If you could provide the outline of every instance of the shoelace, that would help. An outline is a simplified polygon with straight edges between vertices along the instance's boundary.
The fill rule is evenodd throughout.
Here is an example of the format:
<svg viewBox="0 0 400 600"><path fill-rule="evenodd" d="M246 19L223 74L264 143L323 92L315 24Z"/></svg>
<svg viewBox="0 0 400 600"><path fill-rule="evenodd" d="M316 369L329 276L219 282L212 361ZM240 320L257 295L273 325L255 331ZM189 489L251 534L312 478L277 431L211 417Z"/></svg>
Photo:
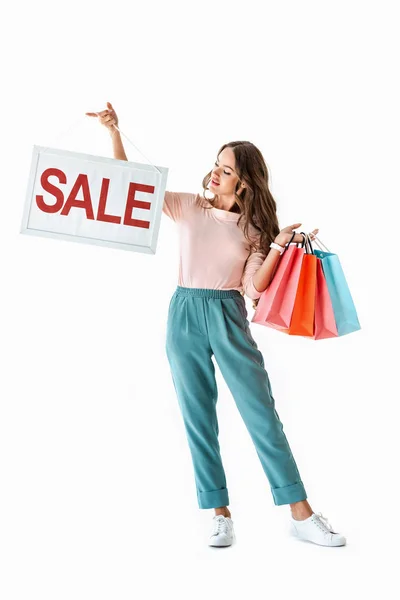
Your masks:
<svg viewBox="0 0 400 600"><path fill-rule="evenodd" d="M321 523L323 527L319 527L322 529L327 533L335 533L331 525L328 521L327 517L324 517L321 512L317 512L319 513L314 513L318 518L316 521L319 526L320 526L320 522Z"/></svg>
<svg viewBox="0 0 400 600"><path fill-rule="evenodd" d="M228 529L228 524L225 518L221 518L219 514L217 517L214 517L214 528L212 534L212 535L216 535L220 533L227 533Z"/></svg>

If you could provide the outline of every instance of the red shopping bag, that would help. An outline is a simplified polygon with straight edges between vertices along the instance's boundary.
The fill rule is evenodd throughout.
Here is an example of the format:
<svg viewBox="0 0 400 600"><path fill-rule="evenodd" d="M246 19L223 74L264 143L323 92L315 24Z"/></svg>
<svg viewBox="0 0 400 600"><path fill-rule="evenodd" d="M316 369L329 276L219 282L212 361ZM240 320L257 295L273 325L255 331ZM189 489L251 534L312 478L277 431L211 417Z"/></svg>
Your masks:
<svg viewBox="0 0 400 600"><path fill-rule="evenodd" d="M314 333L314 325L315 305L317 274L317 257L313 254L313 250L308 235L306 235L306 245L305 243L306 252L303 256L296 294L288 333L291 335L297 335L309 337L313 337Z"/></svg>
<svg viewBox="0 0 400 600"><path fill-rule="evenodd" d="M290 242L285 246L285 250L282 255L276 271L270 284L260 297L259 301L251 321L263 325L288 333L299 278L304 254L304 240L299 248L297 243L293 244Z"/></svg>
<svg viewBox="0 0 400 600"><path fill-rule="evenodd" d="M334 312L331 300L322 265L321 259L317 257L317 280L316 285L314 334L313 338L314 340L329 338L338 336L338 332L335 319Z"/></svg>

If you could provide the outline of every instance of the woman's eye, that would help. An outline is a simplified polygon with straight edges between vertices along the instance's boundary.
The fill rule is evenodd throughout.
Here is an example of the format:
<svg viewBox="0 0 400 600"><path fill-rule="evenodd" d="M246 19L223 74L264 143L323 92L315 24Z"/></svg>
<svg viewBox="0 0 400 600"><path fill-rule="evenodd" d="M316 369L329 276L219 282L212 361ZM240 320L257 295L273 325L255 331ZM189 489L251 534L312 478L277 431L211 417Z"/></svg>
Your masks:
<svg viewBox="0 0 400 600"><path fill-rule="evenodd" d="M223 174L229 175L232 173L228 172L222 171L225 173ZM214 165L217 166L218 166L217 162L215 162Z"/></svg>

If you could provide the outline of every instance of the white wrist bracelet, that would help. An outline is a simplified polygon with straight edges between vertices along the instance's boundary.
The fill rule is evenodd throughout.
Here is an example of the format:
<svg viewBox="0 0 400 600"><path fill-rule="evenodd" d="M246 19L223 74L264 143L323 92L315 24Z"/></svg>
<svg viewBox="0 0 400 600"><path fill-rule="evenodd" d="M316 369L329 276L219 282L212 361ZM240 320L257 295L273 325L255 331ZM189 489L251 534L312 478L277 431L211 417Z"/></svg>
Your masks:
<svg viewBox="0 0 400 600"><path fill-rule="evenodd" d="M284 253L285 248L274 242L273 241L270 245L270 249L271 248L278 250L282 256L283 251Z"/></svg>

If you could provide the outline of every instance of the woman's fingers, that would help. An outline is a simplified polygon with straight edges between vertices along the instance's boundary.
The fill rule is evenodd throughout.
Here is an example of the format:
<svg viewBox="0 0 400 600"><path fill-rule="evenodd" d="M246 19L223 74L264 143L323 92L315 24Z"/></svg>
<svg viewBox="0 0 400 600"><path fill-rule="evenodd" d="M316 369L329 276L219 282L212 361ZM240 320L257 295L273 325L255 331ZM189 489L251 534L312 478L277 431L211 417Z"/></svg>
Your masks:
<svg viewBox="0 0 400 600"><path fill-rule="evenodd" d="M282 232L293 233L293 230L296 229L301 226L301 223L296 223L292 225L286 227L281 230ZM314 234L318 233L319 229L317 228L310 233Z"/></svg>
<svg viewBox="0 0 400 600"><path fill-rule="evenodd" d="M298 243L296 242L302 243L304 240L305 239L303 235L299 234L296 234L294 238L293 237L293 242L294 242Z"/></svg>
<svg viewBox="0 0 400 600"><path fill-rule="evenodd" d="M300 223L295 223L295 224L288 226L282 229L281 231L289 233L292 233L292 230L297 228L302 224Z"/></svg>
<svg viewBox="0 0 400 600"><path fill-rule="evenodd" d="M116 124L116 122L115 118L111 115L105 115L105 116L101 118L102 125L103 124L107 126L108 125Z"/></svg>
<svg viewBox="0 0 400 600"><path fill-rule="evenodd" d="M293 230L299 227L302 224L294 224L283 229L282 231L285 232L292 234L293 234ZM308 234L311 237L315 237L319 231L318 227ZM302 239L303 237L301 234L296 234L296 235L298 239L299 235L300 235Z"/></svg>
<svg viewBox="0 0 400 600"><path fill-rule="evenodd" d="M313 239L317 236L316 235L319 231L318 227L317 229L314 229L309 235L311 239Z"/></svg>
<svg viewBox="0 0 400 600"><path fill-rule="evenodd" d="M108 109L105 109L105 110L97 112L86 112L85 114L89 116L95 116L102 117L105 115L109 114L112 111Z"/></svg>
<svg viewBox="0 0 400 600"><path fill-rule="evenodd" d="M117 116L114 109L112 107L111 103L107 102L108 108L104 110L96 112L86 112L85 114L88 116L93 116L98 117L100 123L110 130L117 128L118 123Z"/></svg>
<svg viewBox="0 0 400 600"><path fill-rule="evenodd" d="M292 241L292 243L301 243L303 242L305 238L302 234L296 233ZM317 229L316 229L312 232L308 234L312 241L315 237L319 230Z"/></svg>

